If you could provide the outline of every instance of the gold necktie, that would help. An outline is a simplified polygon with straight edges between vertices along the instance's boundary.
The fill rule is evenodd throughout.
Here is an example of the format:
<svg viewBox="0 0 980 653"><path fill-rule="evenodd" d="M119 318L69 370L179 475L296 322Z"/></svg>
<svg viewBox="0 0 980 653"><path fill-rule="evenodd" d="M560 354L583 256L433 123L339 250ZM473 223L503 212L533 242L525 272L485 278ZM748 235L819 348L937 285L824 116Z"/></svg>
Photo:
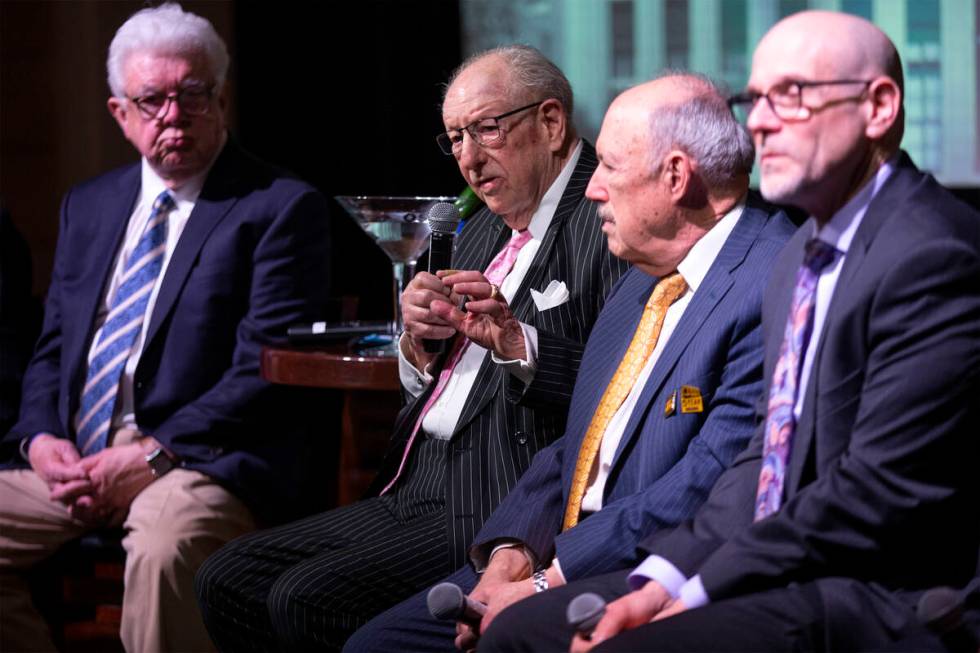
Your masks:
<svg viewBox="0 0 980 653"><path fill-rule="evenodd" d="M604 393L590 423L582 443L577 460L563 523L563 531L577 525L583 498L585 494L590 474L603 436L611 420L629 394L646 362L656 346L668 307L685 292L687 285L680 273L674 272L664 277L658 282L646 304L643 314L630 344L621 362Z"/></svg>

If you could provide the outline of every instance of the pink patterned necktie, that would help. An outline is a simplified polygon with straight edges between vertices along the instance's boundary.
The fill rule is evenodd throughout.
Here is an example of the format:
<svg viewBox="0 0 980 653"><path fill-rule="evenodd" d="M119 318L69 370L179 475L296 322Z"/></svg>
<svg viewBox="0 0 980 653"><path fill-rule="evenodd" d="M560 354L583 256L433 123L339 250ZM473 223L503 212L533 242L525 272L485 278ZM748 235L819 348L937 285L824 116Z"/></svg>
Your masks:
<svg viewBox="0 0 980 653"><path fill-rule="evenodd" d="M798 271L790 310L778 359L776 363L770 390L764 435L763 460L758 484L754 520L758 521L778 511L781 505L786 471L796 425L794 410L798 395L798 388L803 359L813 329L816 285L822 270L833 261L837 250L821 240L813 239L808 242L803 262Z"/></svg>
<svg viewBox="0 0 980 653"><path fill-rule="evenodd" d="M386 494L400 477L405 466L410 450L428 412L445 390L454 369L471 342L464 337L457 337L447 357L447 361L440 374L436 385L422 409L406 445L398 470L393 478L379 494ZM488 282L497 286L501 285L513 266L522 247L531 240L531 234L527 229L515 233L504 248L496 255L483 274Z"/></svg>

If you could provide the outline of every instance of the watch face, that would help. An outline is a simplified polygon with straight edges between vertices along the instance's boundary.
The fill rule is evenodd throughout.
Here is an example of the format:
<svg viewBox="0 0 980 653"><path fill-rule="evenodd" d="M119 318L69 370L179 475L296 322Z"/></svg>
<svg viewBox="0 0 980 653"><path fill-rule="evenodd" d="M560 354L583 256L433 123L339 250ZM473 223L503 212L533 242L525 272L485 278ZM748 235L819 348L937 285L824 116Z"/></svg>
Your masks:
<svg viewBox="0 0 980 653"><path fill-rule="evenodd" d="M158 477L164 475L174 467L174 463L162 448L158 448L146 456L146 461L150 468L154 476Z"/></svg>

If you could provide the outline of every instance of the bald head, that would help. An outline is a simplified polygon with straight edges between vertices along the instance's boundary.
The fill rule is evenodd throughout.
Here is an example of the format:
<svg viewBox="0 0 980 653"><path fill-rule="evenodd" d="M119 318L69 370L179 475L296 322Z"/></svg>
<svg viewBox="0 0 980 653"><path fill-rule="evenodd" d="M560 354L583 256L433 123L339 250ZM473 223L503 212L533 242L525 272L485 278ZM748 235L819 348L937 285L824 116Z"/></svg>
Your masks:
<svg viewBox="0 0 980 653"><path fill-rule="evenodd" d="M658 277L673 271L693 247L745 194L753 159L753 147L744 129L736 122L717 88L707 79L688 74L672 74L632 88L617 96L606 113L597 142L598 165L585 194L600 205L598 210L611 253Z"/></svg>
<svg viewBox="0 0 980 653"><path fill-rule="evenodd" d="M893 44L879 28L858 16L826 11L806 11L787 17L775 25L760 42L754 54L748 90L769 96L769 102L755 102L747 121L759 155L762 193L769 200L803 207L820 221L827 220L875 174L882 164L898 150L903 131L903 81L900 58Z"/></svg>
<svg viewBox="0 0 980 653"><path fill-rule="evenodd" d="M710 80L693 74L670 74L625 91L613 101L607 116L631 116L635 122L634 130L643 137L647 160L657 166L669 149L678 148L691 157L694 168L709 190L717 194L741 195L745 190L753 162L754 150L748 134L733 119L721 92Z"/></svg>
<svg viewBox="0 0 980 653"><path fill-rule="evenodd" d="M570 83L560 69L537 49L530 46L516 44L501 46L470 56L452 73L446 86L446 97L460 79L491 71L509 95L509 99L517 101L531 101L542 98L553 98L561 104L566 115L570 118L572 114L574 101Z"/></svg>
<svg viewBox="0 0 980 653"><path fill-rule="evenodd" d="M759 44L754 57L782 57L789 66L795 61L812 62L813 72L827 79L838 78L862 79L886 75L902 85L902 72L900 58L892 42L877 26L862 18L849 14L827 11L804 11L785 18L772 27Z"/></svg>

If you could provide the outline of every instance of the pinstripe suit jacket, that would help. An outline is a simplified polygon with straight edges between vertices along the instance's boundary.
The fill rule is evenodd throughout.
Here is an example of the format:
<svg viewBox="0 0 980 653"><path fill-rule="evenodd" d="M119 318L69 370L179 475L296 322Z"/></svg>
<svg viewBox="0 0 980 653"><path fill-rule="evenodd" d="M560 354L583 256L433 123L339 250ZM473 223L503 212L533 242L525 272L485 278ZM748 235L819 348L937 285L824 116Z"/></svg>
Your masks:
<svg viewBox="0 0 980 653"><path fill-rule="evenodd" d="M466 550L477 530L527 469L534 454L563 433L572 386L584 346L607 293L627 267L608 253L594 204L583 195L597 162L593 146L584 142L582 152L534 259L510 307L518 320L537 328L541 350L554 353L539 357L536 376L527 392L507 392L512 377L486 355L451 439L445 463L447 529L452 567L464 565ZM511 232L499 217L485 208L469 219L458 239L454 267L483 270L508 240ZM433 384L401 411L380 472L371 488L374 494L393 477L411 430L432 389ZM571 296L566 303L545 311L538 311L529 292L532 288L543 291L552 280L564 281Z"/></svg>
<svg viewBox="0 0 980 653"><path fill-rule="evenodd" d="M762 386L761 302L766 273L794 228L786 216L752 198L692 299L654 367L620 441L604 491L603 508L562 534L560 529L578 452L594 411L623 356L642 315L645 304L658 280L635 268L626 274L611 294L588 341L573 396L566 435L537 455L530 469L478 534L472 552L475 560L485 560L497 538L522 540L542 562L556 554L566 579L572 580L627 567L636 561L636 544L653 530L689 518L705 498L717 478L747 443L753 431L755 405ZM682 384L698 388L704 401L703 413L681 413L679 393ZM677 411L667 416L664 405L677 392Z"/></svg>

